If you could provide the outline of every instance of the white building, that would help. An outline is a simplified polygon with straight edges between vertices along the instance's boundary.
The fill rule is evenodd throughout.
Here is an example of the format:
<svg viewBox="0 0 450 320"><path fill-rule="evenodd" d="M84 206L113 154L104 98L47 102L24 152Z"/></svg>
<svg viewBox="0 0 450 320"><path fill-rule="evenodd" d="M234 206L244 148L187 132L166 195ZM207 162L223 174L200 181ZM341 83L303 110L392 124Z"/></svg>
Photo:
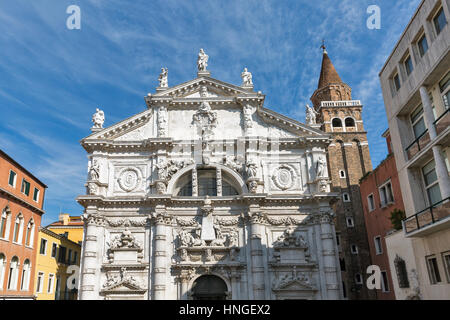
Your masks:
<svg viewBox="0 0 450 320"><path fill-rule="evenodd" d="M159 87L145 98L148 109L103 130L104 113L98 109L93 118L93 133L80 142L89 155L89 175L86 185L87 194L77 197L78 202L85 208L85 234L81 272L80 299L87 299L340 299L342 290L331 203L339 195L331 193L326 160L326 147L331 141L329 136L317 128L321 125L306 125L264 108L264 94L253 91L252 75L246 69L242 74L243 84L237 86L211 78L207 66L207 56L203 50L199 53L197 78L173 87L168 86L166 68L161 71Z"/></svg>
<svg viewBox="0 0 450 320"><path fill-rule="evenodd" d="M390 256L406 262L406 270L397 266L395 272L409 275L409 281L398 287L395 292L397 297L410 296L411 283L416 283L415 298L432 299L450 299L450 167L449 163L450 153L450 28L450 0L423 0L419 6L380 73L380 77L391 136L407 219L403 221L403 241L399 235L392 235L389 242L393 244L388 250ZM409 258L412 251L414 259ZM389 261L392 267L395 261Z"/></svg>

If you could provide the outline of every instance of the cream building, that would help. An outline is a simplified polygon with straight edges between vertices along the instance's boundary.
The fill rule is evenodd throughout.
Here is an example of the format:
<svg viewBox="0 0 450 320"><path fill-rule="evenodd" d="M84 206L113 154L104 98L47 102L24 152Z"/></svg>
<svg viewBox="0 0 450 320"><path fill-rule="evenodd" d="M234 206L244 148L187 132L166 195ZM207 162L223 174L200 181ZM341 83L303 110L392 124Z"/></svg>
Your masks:
<svg viewBox="0 0 450 320"><path fill-rule="evenodd" d="M397 244L388 248L390 257L398 256L405 261L409 261L406 266L408 275L414 269L418 276L416 298L429 299L450 299L450 180L449 176L450 142L450 27L448 22L450 18L450 0L423 0L381 71L380 77L395 157L405 206L406 218L403 222L403 239L396 234ZM403 290L396 290L396 296L404 296ZM413 251L414 259L403 257Z"/></svg>
<svg viewBox="0 0 450 320"><path fill-rule="evenodd" d="M77 197L78 202L85 208L84 216L85 226L79 299L342 299L342 293L337 246L330 202L335 201L339 195L331 192L325 150L332 139L315 124L305 125L264 107L264 94L254 91L251 73L245 68L241 75L243 84L237 86L212 78L207 68L208 55L201 49L197 63L198 73L195 79L172 87L168 87L168 69L162 69L156 93L144 97L148 109L107 128L103 128L105 114L99 108L93 117L93 133L80 142L89 156L87 194Z"/></svg>

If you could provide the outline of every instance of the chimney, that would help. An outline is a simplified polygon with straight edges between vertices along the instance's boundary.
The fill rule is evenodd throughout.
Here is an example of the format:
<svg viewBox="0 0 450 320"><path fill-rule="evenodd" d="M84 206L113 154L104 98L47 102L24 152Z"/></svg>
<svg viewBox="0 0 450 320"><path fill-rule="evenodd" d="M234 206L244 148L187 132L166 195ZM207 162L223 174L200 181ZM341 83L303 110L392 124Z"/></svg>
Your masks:
<svg viewBox="0 0 450 320"><path fill-rule="evenodd" d="M61 213L59 216L59 221L63 223L63 225L67 225L69 224L70 216L68 213Z"/></svg>

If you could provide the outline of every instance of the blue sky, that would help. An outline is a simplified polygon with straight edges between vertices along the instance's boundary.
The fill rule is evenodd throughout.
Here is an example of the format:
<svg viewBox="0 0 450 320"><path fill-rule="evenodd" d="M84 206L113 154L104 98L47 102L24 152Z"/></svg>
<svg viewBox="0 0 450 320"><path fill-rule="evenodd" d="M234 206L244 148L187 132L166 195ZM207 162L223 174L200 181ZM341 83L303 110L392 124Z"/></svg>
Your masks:
<svg viewBox="0 0 450 320"><path fill-rule="evenodd" d="M169 87L193 79L196 75L196 59L199 48L204 48L210 57L208 66L213 78L240 85L240 74L244 66L252 72L256 91L261 90L266 96L265 106L304 123L304 107L317 85L322 57L320 47L322 39L326 39L327 50L342 79L353 88L353 98L363 100L363 114L374 168L387 154L382 132L388 128L378 74L421 0L321 0L271 1L257 0L201 1L167 0L163 1L71 0L0 0L0 146L6 152L48 185L45 202L44 226L56 219L60 210L76 215L82 214L82 207L75 202L76 195L83 194L87 171L87 155L78 142L90 133L91 117L97 106L105 111L105 127L146 109L143 96L155 90L161 66L169 68ZM73 3L81 8L81 30L66 29L66 8ZM367 7L373 3L381 7L381 30L370 30L366 27Z"/></svg>

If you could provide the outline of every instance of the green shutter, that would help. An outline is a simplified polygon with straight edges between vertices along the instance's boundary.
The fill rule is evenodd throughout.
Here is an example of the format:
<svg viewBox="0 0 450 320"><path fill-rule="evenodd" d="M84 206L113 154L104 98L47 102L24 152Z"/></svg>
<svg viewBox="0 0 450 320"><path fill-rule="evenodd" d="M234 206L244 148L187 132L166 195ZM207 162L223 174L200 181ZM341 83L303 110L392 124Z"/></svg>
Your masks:
<svg viewBox="0 0 450 320"><path fill-rule="evenodd" d="M9 182L10 185L13 186L14 186L14 182L16 174L14 171L10 171Z"/></svg>

